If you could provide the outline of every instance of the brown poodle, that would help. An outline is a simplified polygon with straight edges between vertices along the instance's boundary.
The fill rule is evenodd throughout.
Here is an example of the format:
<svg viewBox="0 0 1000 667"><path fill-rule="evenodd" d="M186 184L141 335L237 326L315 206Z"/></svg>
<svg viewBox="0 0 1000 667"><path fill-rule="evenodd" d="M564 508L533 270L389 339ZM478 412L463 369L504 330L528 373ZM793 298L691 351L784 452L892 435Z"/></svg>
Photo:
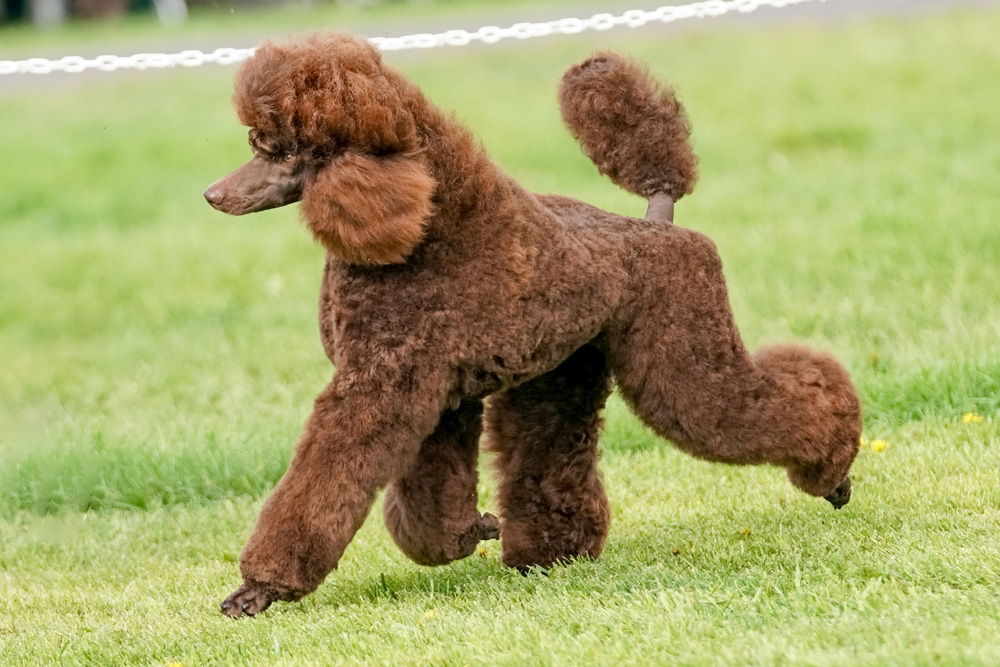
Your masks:
<svg viewBox="0 0 1000 667"><path fill-rule="evenodd" d="M399 547L418 564L438 565L469 556L480 540L502 537L502 562L520 569L601 553L609 523L609 509L597 465L600 412L614 384L642 421L685 451L716 462L782 465L797 488L841 506L850 498L848 471L857 451L861 427L859 400L846 371L831 357L798 346L775 346L748 355L733 321L719 255L708 237L671 224L673 203L693 189L697 171L686 116L673 94L660 88L642 68L612 53L599 54L565 73L559 98L567 125L605 175L651 202L645 220L615 215L566 197L531 194L495 166L472 135L450 115L439 110L362 38L323 34L287 44L264 44L237 75L235 102L241 121L249 126L254 159L206 190L206 199L219 210L238 215L302 200L302 215L327 254L320 299L320 325L324 346L337 372L318 398L288 470L264 506L240 561L244 582L221 606L230 616L254 615L276 600L295 600L315 590L337 563L383 486L386 525ZM500 478L500 519L477 511L477 458L486 396L485 428Z"/></svg>

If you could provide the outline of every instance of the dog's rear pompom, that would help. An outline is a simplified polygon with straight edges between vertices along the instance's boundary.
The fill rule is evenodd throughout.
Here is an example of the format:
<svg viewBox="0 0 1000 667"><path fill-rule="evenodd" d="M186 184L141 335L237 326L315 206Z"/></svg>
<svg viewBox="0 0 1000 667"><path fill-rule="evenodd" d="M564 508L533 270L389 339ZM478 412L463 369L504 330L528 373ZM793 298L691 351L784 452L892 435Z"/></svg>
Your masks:
<svg viewBox="0 0 1000 667"><path fill-rule="evenodd" d="M597 166L600 172L624 189L647 198L662 192L675 201L692 192L697 178L697 160L689 140L691 128L685 111L672 91L658 85L645 68L619 55L601 51L582 63L571 67L563 77L559 93L562 116L571 133L581 144L584 152Z"/></svg>

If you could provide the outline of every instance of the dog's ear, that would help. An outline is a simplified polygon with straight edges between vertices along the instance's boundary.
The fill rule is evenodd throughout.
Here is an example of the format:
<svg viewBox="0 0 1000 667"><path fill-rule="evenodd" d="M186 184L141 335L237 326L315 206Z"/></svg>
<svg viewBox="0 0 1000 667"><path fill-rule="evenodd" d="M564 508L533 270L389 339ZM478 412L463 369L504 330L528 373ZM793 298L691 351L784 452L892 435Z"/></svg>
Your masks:
<svg viewBox="0 0 1000 667"><path fill-rule="evenodd" d="M331 253L350 263L364 265L382 265L404 262L421 240L426 220L432 212L431 200L436 184L424 163L418 157L403 154L384 157L376 157L349 152L335 159L318 173L314 181L305 188L302 203L302 213L317 240Z"/></svg>

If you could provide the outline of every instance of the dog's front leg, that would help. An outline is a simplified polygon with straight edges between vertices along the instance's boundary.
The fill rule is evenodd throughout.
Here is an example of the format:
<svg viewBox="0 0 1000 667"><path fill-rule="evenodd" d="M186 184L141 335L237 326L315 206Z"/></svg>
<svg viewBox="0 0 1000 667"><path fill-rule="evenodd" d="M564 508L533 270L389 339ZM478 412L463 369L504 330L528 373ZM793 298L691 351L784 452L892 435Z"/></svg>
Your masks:
<svg viewBox="0 0 1000 667"><path fill-rule="evenodd" d="M239 560L245 583L221 604L222 611L231 617L251 616L265 609L274 600L294 601L315 590L331 570L335 568L346 547L363 522L378 491L410 464L421 443L434 429L446 402L449 387L446 373L411 366L384 374L370 368L357 372L342 369L318 398L288 470L264 505L252 535Z"/></svg>

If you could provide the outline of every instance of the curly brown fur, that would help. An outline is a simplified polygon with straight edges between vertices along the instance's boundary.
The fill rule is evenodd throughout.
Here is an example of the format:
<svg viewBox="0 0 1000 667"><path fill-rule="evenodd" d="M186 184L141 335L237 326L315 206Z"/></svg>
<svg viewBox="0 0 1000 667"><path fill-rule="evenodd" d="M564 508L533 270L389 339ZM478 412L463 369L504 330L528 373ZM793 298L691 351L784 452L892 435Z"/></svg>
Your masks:
<svg viewBox="0 0 1000 667"><path fill-rule="evenodd" d="M545 567L579 556L594 558L600 556L610 522L610 510L597 467L598 455L597 445L602 421L600 413L611 390L611 379L603 343L597 341L581 348L555 369L496 396L491 402L487 420L490 446L497 455L494 465L500 476L499 502L503 509L502 538L502 561L507 566L525 570L533 566Z"/></svg>
<svg viewBox="0 0 1000 667"><path fill-rule="evenodd" d="M458 409L444 414L434 434L424 442L410 470L391 484L386 493L384 505L385 523L397 546L416 563L429 566L442 565L473 554L480 541L499 537L499 521L490 513L480 514L477 510L477 466L483 407L481 401L465 401Z"/></svg>
<svg viewBox="0 0 1000 667"><path fill-rule="evenodd" d="M302 201L302 214L309 222L315 238L333 254L355 264L389 264L402 262L422 239L424 222L431 214L431 197L436 183L420 160L407 154L378 158L350 151L338 156L319 172L306 191Z"/></svg>
<svg viewBox="0 0 1000 667"><path fill-rule="evenodd" d="M382 488L389 486L384 512L390 532L403 551L421 564L441 564L470 554L478 540L496 536L497 519L476 509L476 463L483 399L492 394L486 420L491 447L497 454L503 561L520 569L601 553L610 515L596 463L600 413L614 377L635 413L657 432L698 457L730 463L768 463L786 468L792 483L837 505L849 498L848 469L858 449L861 407L846 371L829 356L789 345L747 353L733 321L718 252L706 236L650 218L642 220L607 213L570 198L528 193L493 164L467 130L431 104L365 41L343 35L319 35L286 45L265 44L238 74L235 97L240 118L249 124L256 157L206 191L206 198L218 209L239 214L302 199L304 217L327 253L320 300L320 332L337 373L317 399L288 470L265 505L239 563L245 582L222 605L230 616L255 615L274 600L295 600L315 589L333 569ZM571 70L563 97L591 100L593 118L576 106L570 125L604 141L616 137L627 150L607 157L621 182L651 196L672 199L690 190L694 175L685 119L670 95L659 92L641 70L611 53ZM622 96L609 114L602 101Z"/></svg>
<svg viewBox="0 0 1000 667"><path fill-rule="evenodd" d="M611 52L599 52L579 65L573 66L564 74L559 92L560 107L565 124L582 146L584 152L597 166L600 172L624 189L647 198L662 192L675 201L692 192L697 179L697 160L689 141L691 127L683 107L672 90L660 87L645 67Z"/></svg>
<svg viewBox="0 0 1000 667"><path fill-rule="evenodd" d="M328 35L316 34L300 40L283 44L267 42L241 68L237 76L238 83L233 99L240 122L252 129L251 144L266 144L270 153L306 151L317 160L325 160L348 147L364 146L377 154L411 152L419 148L414 116L408 111L404 98L412 91L398 85L399 75L383 67L379 53L369 42L359 39L330 39Z"/></svg>

